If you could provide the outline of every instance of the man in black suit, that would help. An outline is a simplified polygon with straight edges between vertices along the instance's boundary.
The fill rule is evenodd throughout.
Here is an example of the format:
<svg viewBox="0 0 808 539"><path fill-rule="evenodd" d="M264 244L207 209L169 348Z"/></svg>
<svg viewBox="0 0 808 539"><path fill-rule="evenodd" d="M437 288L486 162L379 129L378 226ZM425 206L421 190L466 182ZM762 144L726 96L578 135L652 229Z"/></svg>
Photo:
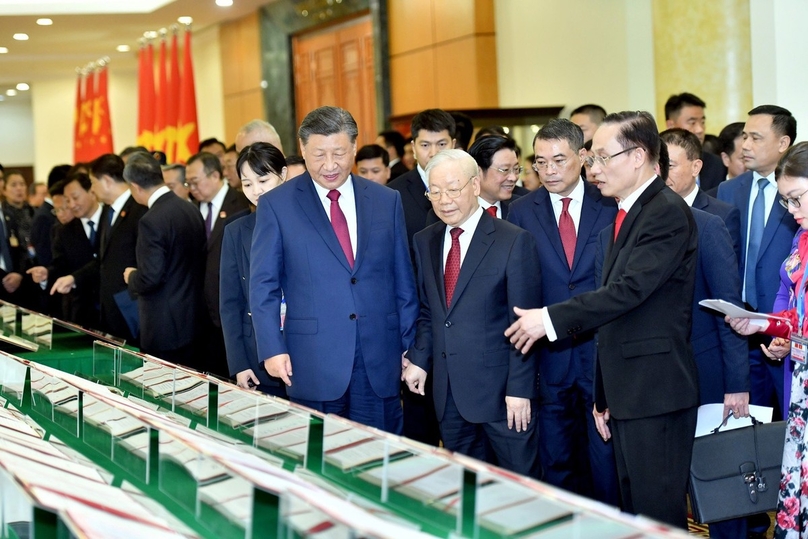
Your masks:
<svg viewBox="0 0 808 539"><path fill-rule="evenodd" d="M545 336L552 342L560 336L574 336L598 327L598 355L595 386L595 413L598 430L606 440L613 435L623 509L687 529L686 491L698 405L698 375L689 341L698 243L698 234L691 211L679 195L670 190L655 173L661 146L655 120L648 112L622 112L607 116L593 138L593 157L587 158L601 194L619 199L616 223L602 232L614 238L603 263L601 287L552 306L530 310L514 309L519 318L505 333L518 348L527 352L535 341Z"/></svg>
<svg viewBox="0 0 808 539"><path fill-rule="evenodd" d="M411 124L411 130L413 138L412 146L414 150L417 164L416 168L391 181L387 186L400 192L404 211L408 239L411 251L413 237L415 233L421 230L426 226L428 214L432 206L426 197L427 185L424 171L430 159L442 150L454 148L455 142L455 123L451 115L440 109L429 109L419 113L413 117Z"/></svg>
<svg viewBox="0 0 808 539"><path fill-rule="evenodd" d="M52 230L57 221L53 211L54 207L50 192L42 204L36 211L34 215L31 232L31 242L35 250L37 265L46 266L50 266L52 259L52 245L51 240ZM54 167L49 173L47 186L49 190L58 182L66 178L70 165L59 165Z"/></svg>
<svg viewBox="0 0 808 539"><path fill-rule="evenodd" d="M51 266L36 266L28 270L34 282L49 289L52 296L57 293L55 285L59 278L70 275L94 260L98 253L99 231L102 209L92 191L92 182L86 173L77 173L68 178L64 188L64 195L74 219L56 230L52 246L53 256ZM88 282L86 287L66 288L63 300L64 313L68 320L88 328L99 329L99 284L97 280Z"/></svg>
<svg viewBox="0 0 808 539"><path fill-rule="evenodd" d="M700 145L704 143L705 131L705 102L693 94L687 92L672 96L665 103L666 128L678 127L691 132L698 137ZM699 186L706 191L716 188L718 184L726 180L727 170L719 156L702 150L701 159L703 164L698 179Z"/></svg>
<svg viewBox="0 0 808 539"><path fill-rule="evenodd" d="M405 139L403 135L397 131L393 130L380 132L375 143L387 150L389 157L388 167L390 170L390 181L410 171L400 159L404 155Z"/></svg>
<svg viewBox="0 0 808 539"><path fill-rule="evenodd" d="M139 204L132 198L129 188L123 177L124 164L122 159L114 154L106 154L99 157L90 164L90 176L95 196L104 204L98 229L99 239L99 255L72 274L58 278L52 288L63 295L74 288L80 290L99 283L100 322L99 329L126 340L130 344L137 346L137 326L130 327L121 309L125 310L133 300L127 292L116 299L116 295L128 289L123 277L124 268L136 266L136 248L138 225L140 219L146 211L146 207Z"/></svg>
<svg viewBox="0 0 808 539"><path fill-rule="evenodd" d="M200 360L195 353L194 343L199 334L204 312L203 284L205 257L205 240L204 223L198 210L172 193L164 183L159 162L148 154L138 153L130 157L124 170L124 178L130 186L132 196L136 202L149 208L139 221L136 251L137 267L126 267L123 275L130 293L137 296L140 325L140 344L143 352L194 368L199 368Z"/></svg>
<svg viewBox="0 0 808 539"><path fill-rule="evenodd" d="M226 378L229 374L219 311L219 272L223 231L227 220L240 213L246 213L250 205L243 193L229 187L223 176L220 162L216 155L205 152L201 152L189 158L186 164L186 179L204 222L207 241L204 283L204 296L208 311L208 319L204 332L206 343L206 357L208 362L205 370Z"/></svg>
<svg viewBox="0 0 808 539"><path fill-rule="evenodd" d="M431 226L416 235L414 244L421 308L414 345L407 353L409 363L402 375L411 391L423 395L427 375L432 373L435 406L444 445L448 449L491 462L521 474L536 475L536 362L510 346L503 332L514 319L513 308L517 305L540 305L540 280L524 268L537 268L539 262L535 243L529 233L509 223L493 218L479 206L480 178L478 166L472 157L461 150L447 150L434 157L426 168L431 201L442 222ZM493 459L488 452L488 446L493 450Z"/></svg>

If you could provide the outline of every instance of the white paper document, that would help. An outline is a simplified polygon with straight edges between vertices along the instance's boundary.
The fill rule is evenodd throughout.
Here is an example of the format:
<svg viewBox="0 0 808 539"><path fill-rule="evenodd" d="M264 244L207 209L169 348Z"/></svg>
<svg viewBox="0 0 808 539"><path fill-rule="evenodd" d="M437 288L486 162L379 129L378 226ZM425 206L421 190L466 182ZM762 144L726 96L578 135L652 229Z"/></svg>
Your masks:
<svg viewBox="0 0 808 539"><path fill-rule="evenodd" d="M768 320L787 320L781 317L778 317L763 313L746 310L731 303L720 299L706 299L700 301L699 305L707 308L712 309L729 316L733 318L749 318L751 324L765 328L768 324Z"/></svg>
<svg viewBox="0 0 808 539"><path fill-rule="evenodd" d="M722 403L701 405L698 410L698 414L696 432L695 436L698 437L710 434L715 428L722 424L724 419ZM755 405L749 405L750 415L762 423L770 423L772 419L773 408ZM745 427L752 425L751 418L737 418L731 417L727 420L727 424L720 429L721 432Z"/></svg>

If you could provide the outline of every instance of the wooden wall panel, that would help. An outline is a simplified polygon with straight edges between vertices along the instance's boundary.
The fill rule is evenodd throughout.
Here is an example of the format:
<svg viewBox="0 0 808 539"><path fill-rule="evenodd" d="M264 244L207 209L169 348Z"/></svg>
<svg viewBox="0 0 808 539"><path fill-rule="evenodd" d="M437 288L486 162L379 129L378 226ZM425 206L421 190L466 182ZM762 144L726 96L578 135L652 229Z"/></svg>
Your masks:
<svg viewBox="0 0 808 539"><path fill-rule="evenodd" d="M438 107L448 109L493 108L498 106L498 95L495 40L493 36L469 36L464 38L440 44L435 47L435 65ZM451 73L451 77L440 75L445 73ZM457 58L464 58L458 62Z"/></svg>
<svg viewBox="0 0 808 539"><path fill-rule="evenodd" d="M437 100L437 90L434 65L435 57L432 48L412 53L391 57L390 68L390 76L391 99L393 115L397 115L409 112L415 112L428 108L436 106Z"/></svg>
<svg viewBox="0 0 808 539"><path fill-rule="evenodd" d="M389 40L389 50L391 56L426 47L430 47L434 42L433 31L433 13L432 8L433 0L388 0Z"/></svg>
<svg viewBox="0 0 808 539"><path fill-rule="evenodd" d="M451 40L475 34L475 8L474 1L468 0L440 0L433 3L434 15L434 43L440 43Z"/></svg>

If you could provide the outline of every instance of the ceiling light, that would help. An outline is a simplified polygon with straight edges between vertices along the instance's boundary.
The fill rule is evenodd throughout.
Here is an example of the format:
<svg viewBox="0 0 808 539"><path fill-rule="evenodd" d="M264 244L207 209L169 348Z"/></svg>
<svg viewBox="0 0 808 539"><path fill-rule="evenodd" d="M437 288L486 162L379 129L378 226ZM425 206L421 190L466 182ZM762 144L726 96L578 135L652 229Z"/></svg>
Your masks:
<svg viewBox="0 0 808 539"><path fill-rule="evenodd" d="M129 45L120 45L116 47L116 50L123 53L128 52L131 50Z"/></svg>
<svg viewBox="0 0 808 539"><path fill-rule="evenodd" d="M5 54L9 52L7 47L0 47L0 54Z"/></svg>
<svg viewBox="0 0 808 539"><path fill-rule="evenodd" d="M30 89L30 86L26 83L19 83L16 85L16 89L20 91L26 91Z"/></svg>
<svg viewBox="0 0 808 539"><path fill-rule="evenodd" d="M187 25L188 25L192 24L193 20L193 18L189 16L182 16L177 19L177 20L180 24Z"/></svg>
<svg viewBox="0 0 808 539"><path fill-rule="evenodd" d="M48 18L40 18L36 20L36 24L40 25L41 26L49 26L53 24L53 23L52 19Z"/></svg>
<svg viewBox="0 0 808 539"><path fill-rule="evenodd" d="M41 17L50 17L63 14L77 15L82 14L125 13L150 13L174 1L175 0L116 0L112 1L106 0L0 0L0 16L13 15L18 16L35 15Z"/></svg>
<svg viewBox="0 0 808 539"><path fill-rule="evenodd" d="M233 5L233 0L216 0L215 4L221 7L228 7Z"/></svg>
<svg viewBox="0 0 808 539"><path fill-rule="evenodd" d="M10 89L6 90L6 95L9 96L15 96L17 95L17 91L14 89Z"/></svg>
<svg viewBox="0 0 808 539"><path fill-rule="evenodd" d="M29 39L28 35L24 33L16 33L13 35L13 39L21 41L24 41Z"/></svg>
<svg viewBox="0 0 808 539"><path fill-rule="evenodd" d="M155 39L158 37L158 33L155 31L147 31L142 35L147 39Z"/></svg>

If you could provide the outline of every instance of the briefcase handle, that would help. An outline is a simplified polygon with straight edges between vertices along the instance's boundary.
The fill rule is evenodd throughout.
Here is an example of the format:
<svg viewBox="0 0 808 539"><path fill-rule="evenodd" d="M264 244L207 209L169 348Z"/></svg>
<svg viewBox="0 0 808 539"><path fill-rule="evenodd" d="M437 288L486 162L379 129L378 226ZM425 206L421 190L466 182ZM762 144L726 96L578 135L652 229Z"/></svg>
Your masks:
<svg viewBox="0 0 808 539"><path fill-rule="evenodd" d="M725 427L729 419L733 416L733 412L730 411L721 424L717 427L711 431L711 434L715 434L719 432L720 428ZM759 425L763 424L761 421L757 420L754 416L750 415L750 418L752 422L752 425Z"/></svg>

